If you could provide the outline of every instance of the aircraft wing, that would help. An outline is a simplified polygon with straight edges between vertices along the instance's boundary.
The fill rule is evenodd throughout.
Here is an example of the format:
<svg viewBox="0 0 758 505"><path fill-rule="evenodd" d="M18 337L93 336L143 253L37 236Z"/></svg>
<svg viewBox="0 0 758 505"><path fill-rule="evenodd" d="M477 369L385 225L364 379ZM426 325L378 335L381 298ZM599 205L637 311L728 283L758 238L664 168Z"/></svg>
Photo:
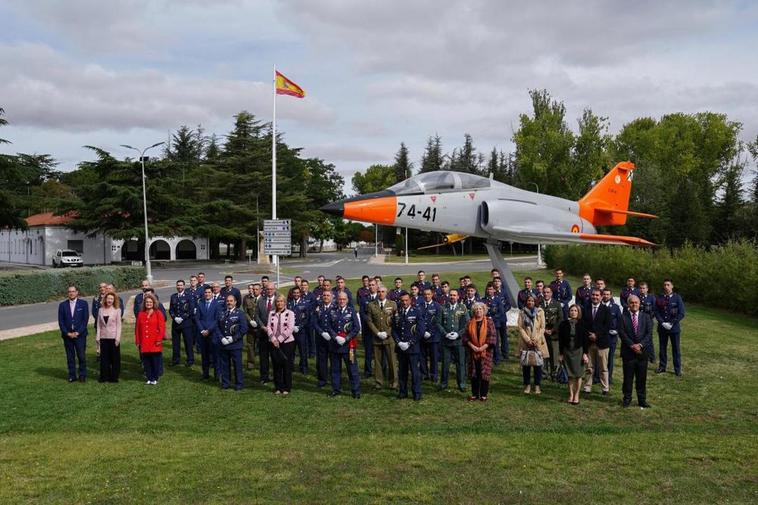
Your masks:
<svg viewBox="0 0 758 505"><path fill-rule="evenodd" d="M625 245L647 247L653 247L657 245L641 238L636 237L617 235L545 231L536 232L532 229L514 228L509 228L497 226L493 228L497 239L506 240L524 243L559 244L566 243L570 244L575 243L585 244L589 243L617 245Z"/></svg>

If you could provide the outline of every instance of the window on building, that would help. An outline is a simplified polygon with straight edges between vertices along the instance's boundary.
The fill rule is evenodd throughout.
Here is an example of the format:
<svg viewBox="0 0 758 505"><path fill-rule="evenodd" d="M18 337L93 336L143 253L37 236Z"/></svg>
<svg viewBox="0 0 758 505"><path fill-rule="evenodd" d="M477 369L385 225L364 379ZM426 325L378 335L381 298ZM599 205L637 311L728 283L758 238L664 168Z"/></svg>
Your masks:
<svg viewBox="0 0 758 505"><path fill-rule="evenodd" d="M81 254L83 254L83 240L68 240L67 243L67 249L70 249L76 251Z"/></svg>

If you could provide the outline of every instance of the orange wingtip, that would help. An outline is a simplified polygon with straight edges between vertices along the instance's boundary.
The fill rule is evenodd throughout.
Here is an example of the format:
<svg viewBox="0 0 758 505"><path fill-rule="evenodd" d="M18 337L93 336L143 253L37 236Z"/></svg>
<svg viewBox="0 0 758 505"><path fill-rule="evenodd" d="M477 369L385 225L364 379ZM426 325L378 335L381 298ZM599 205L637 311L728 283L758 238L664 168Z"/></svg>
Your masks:
<svg viewBox="0 0 758 505"><path fill-rule="evenodd" d="M599 234L589 234L583 233L579 235L581 239L589 241L608 242L614 242L637 246L650 247L655 247L656 244L641 238L636 237L615 235Z"/></svg>
<svg viewBox="0 0 758 505"><path fill-rule="evenodd" d="M394 224L396 215L397 205L397 197L392 196L375 198L345 202L343 214L344 219L388 225Z"/></svg>

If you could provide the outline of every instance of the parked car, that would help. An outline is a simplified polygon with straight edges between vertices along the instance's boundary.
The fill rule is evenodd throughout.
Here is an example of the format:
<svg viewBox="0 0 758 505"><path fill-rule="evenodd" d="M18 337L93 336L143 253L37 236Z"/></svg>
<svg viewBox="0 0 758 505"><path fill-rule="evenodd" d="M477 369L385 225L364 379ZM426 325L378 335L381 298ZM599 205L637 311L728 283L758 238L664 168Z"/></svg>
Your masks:
<svg viewBox="0 0 758 505"><path fill-rule="evenodd" d="M53 267L56 268L69 266L74 267L79 267L83 266L83 261L79 253L76 251L68 249L58 249L53 257Z"/></svg>

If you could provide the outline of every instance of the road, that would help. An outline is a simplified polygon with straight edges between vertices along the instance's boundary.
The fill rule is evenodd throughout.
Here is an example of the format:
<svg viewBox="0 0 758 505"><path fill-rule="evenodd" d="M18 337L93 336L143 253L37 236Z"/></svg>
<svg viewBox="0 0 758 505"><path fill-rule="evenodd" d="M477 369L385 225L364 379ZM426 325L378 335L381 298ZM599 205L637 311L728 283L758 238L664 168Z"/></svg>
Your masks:
<svg viewBox="0 0 758 505"><path fill-rule="evenodd" d="M389 276L414 274L422 268L429 274L436 272L478 272L491 270L491 264L488 260L466 261L436 264L432 263L397 264L371 263L373 256L373 249L361 249L356 260L351 253L327 253L313 254L304 259L295 258L281 261L281 283L290 282L294 275L300 275L313 282L319 274L332 278L336 275L341 275L346 278L357 278L365 274L384 276L386 284ZM188 282L189 275L203 270L206 274L206 282L218 280L222 283L224 275L230 274L234 276L236 285L245 293L247 284L253 280L259 280L265 269L254 264L249 266L245 264L182 263L153 269L154 285L161 301L167 302L175 289L174 284L177 279L183 279ZM44 331L56 322L59 301L0 308L0 339L15 335L22 328L34 327L32 332ZM531 256L513 257L509 262L514 270L536 269L536 256ZM139 291L131 290L119 293L126 300ZM275 278L273 274L266 272L270 277ZM458 279L450 279L451 283Z"/></svg>

